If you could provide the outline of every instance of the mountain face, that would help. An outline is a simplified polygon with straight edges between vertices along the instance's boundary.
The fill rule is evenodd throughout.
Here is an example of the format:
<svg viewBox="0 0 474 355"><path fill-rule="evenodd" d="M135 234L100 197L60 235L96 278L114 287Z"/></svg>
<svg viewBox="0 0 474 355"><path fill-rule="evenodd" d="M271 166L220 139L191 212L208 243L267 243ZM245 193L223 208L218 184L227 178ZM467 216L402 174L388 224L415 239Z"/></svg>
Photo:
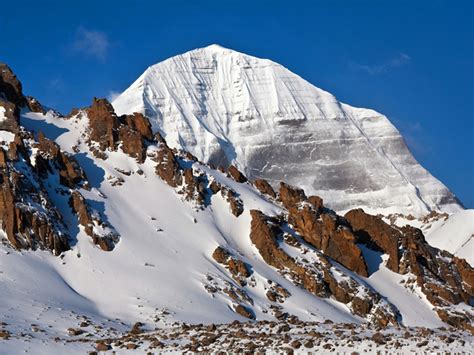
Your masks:
<svg viewBox="0 0 474 355"><path fill-rule="evenodd" d="M226 167L233 163L251 179L265 178L275 187L281 181L300 186L310 193L323 197L334 210L342 211L358 207L386 213L399 212L421 215L433 210L452 212L462 209L459 202L447 188L416 162L400 134L385 116L372 110L352 107L340 102L332 95L314 86L282 66L269 60L256 58L214 45L176 56L150 67L124 92L112 102L118 114L142 113L149 117L154 131L162 133L170 146L182 148L193 153L199 160Z"/></svg>
<svg viewBox="0 0 474 355"><path fill-rule="evenodd" d="M0 220L0 295L0 348L8 353L83 353L90 350L132 349L181 352L218 350L212 346L226 329L235 329L236 343L254 338L238 321L249 321L254 330L263 333L252 341L280 352L283 343L271 342L279 336L286 345L297 330L311 329L311 337L328 330L332 321L356 341L362 337L381 346L388 341L377 329L386 328L408 346L425 346L406 340L406 333L416 335L417 329L400 331L397 327L457 327L452 333L461 338L458 350L469 349L468 332L474 332L472 302L474 291L474 271L467 261L429 245L420 229L389 223L358 208L339 216L322 198L282 182L275 190L265 179L251 181L234 165L217 170L186 151L172 148L144 114L138 113L119 115L106 99L93 99L91 106L74 111L66 117L45 108L35 99L23 95L21 85L8 66L0 66ZM439 347L446 343L446 333L419 328ZM304 349L321 350L324 342L307 342ZM298 337L290 346L298 350ZM213 323L233 323L219 328ZM170 342L177 337L184 337L180 343ZM277 334L269 335L270 329L279 329Z"/></svg>

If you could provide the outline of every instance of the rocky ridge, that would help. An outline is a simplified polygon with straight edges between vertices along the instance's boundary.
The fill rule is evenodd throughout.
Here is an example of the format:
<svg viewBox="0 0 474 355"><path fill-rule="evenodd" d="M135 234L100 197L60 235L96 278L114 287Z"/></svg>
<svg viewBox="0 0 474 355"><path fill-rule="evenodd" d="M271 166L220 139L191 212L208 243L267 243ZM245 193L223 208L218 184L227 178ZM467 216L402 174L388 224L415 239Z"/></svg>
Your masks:
<svg viewBox="0 0 474 355"><path fill-rule="evenodd" d="M472 331L473 313L467 306L473 301L474 273L472 267L464 260L428 245L421 230L409 226L401 227L387 224L378 216L369 215L359 208L341 216L327 207L319 196L306 196L304 190L281 182L277 193L267 181L260 179L250 182L245 175L234 166L216 171L212 165L201 162L188 152L171 148L159 133L153 134L149 120L141 114L117 115L108 100L94 98L91 107L78 110L60 120L77 120L85 122L84 138L89 154L100 160L112 159L117 154L126 154L138 163L153 162L155 174L178 196L197 210L212 210L214 195L220 194L234 218L244 220L249 215L249 234L240 236L252 245L266 264L294 286L308 292L314 297L334 301L365 321L379 327L398 326L401 322L400 310L367 282L371 274L365 248L387 257L386 267L394 273L410 277L404 287L421 291L443 321L450 325ZM12 72L4 69L2 81L12 83L2 91L0 106L12 113L11 122L2 130L12 135L10 141L0 149L2 195L0 201L0 217L8 245L16 249L47 249L57 256L74 247L75 239L70 222L80 226L92 243L104 251L112 252L121 238L109 222L105 213L94 208L96 204L84 197L91 188L84 169L74 155L63 151L58 144L49 139L41 132L28 131L21 125L20 114L21 110L43 111L37 100L25 98ZM237 316L255 320L258 311L249 291L258 284L262 285L261 276L254 272L254 266L241 256L241 249L229 245L218 245L207 257L224 271L219 275L207 273L205 290L213 298L224 297ZM274 280L268 279L263 283L268 304L264 311L279 321L298 322L297 318L285 310L285 302L291 295L290 291ZM240 195L242 191L236 186L251 190L267 203L276 207L280 212L271 216L246 205ZM220 174L233 181L235 186L215 177ZM77 157L83 152L77 147ZM122 171L125 176L132 172Z"/></svg>

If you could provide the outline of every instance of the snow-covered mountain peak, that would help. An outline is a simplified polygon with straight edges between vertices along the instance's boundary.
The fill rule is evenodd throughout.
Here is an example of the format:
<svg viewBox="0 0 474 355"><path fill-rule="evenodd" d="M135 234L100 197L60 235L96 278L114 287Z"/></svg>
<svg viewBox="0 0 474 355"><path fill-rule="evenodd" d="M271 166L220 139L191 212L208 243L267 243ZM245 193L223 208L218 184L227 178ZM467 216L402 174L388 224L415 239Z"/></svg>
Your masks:
<svg viewBox="0 0 474 355"><path fill-rule="evenodd" d="M279 64L218 46L212 45L175 56L150 67L112 103L118 114L142 113L149 117L154 131L159 131L172 147L181 147L191 152L200 160L223 166L236 165L252 179L265 178L275 186L280 181L303 187L309 194L316 194L329 201L332 207L340 211L361 207L377 212L399 212L421 215L434 209L452 212L461 209L460 203L446 187L419 165L407 148L399 132L384 115L369 109L356 108L340 102L331 94L313 85Z"/></svg>

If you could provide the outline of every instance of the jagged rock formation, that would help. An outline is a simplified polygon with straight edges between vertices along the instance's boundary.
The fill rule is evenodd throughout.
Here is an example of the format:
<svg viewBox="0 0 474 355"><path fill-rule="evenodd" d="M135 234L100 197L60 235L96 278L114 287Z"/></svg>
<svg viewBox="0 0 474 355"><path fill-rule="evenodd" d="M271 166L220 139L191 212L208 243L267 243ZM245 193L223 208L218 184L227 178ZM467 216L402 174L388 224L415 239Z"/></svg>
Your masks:
<svg viewBox="0 0 474 355"><path fill-rule="evenodd" d="M110 230L109 226L100 219L100 217L93 213L83 197L78 191L72 192L69 200L69 204L78 217L79 223L83 226L86 233L88 235L92 238L93 243L99 246L102 250L107 251L113 250L115 244L119 239L117 234ZM101 233L96 232L101 229L106 231Z"/></svg>
<svg viewBox="0 0 474 355"><path fill-rule="evenodd" d="M422 313L433 325L447 324L472 330L472 313L467 306L472 302L474 283L473 268L464 260L428 245L419 229L386 225L381 216L372 216L361 210L350 211L343 217L326 206L320 197L306 194L304 190L282 182L277 193L267 181L258 179L251 183L237 167L215 169L188 152L171 148L160 133L153 134L150 123L142 113L118 116L106 99L94 99L91 107L76 110L66 118L47 110L34 99L17 97L18 86L9 73L4 82L10 81L8 95L19 103L8 101L6 92L0 95L13 110L11 118L17 125L17 129L0 131L4 141L0 143L0 220L3 232L0 248L31 249L47 249L65 261L61 267L72 277L78 269L68 269L71 265L87 265L101 272L74 279L76 296L85 288L82 278L102 289L107 308L116 294L129 292L120 282L110 282L115 276L133 271L133 277L129 278L130 287L146 294L142 281L136 282L136 275L173 288L147 295L147 303L166 296L160 307L180 304L166 314L179 313L181 309L210 318L223 316L225 321L273 317L280 321L302 324L298 317L309 319L328 318L348 322L369 322L381 328L405 322L407 311L394 295L388 293L373 276L390 273L387 281L388 289L403 293L406 299L423 308ZM43 132L35 128L42 119L68 133L55 141L49 139L47 129ZM375 270L371 252L387 262ZM99 249L113 253L98 258ZM424 296L436 309L427 308ZM28 130L29 120L36 120ZM18 256L28 258L32 253ZM149 319L157 314L146 314Z"/></svg>

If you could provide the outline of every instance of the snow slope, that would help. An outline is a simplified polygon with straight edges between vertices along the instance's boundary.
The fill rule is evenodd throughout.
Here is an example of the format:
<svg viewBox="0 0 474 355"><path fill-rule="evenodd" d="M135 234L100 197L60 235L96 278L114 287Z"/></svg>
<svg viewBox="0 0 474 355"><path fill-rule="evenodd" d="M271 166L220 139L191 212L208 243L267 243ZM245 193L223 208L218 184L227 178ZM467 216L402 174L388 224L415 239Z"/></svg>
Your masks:
<svg viewBox="0 0 474 355"><path fill-rule="evenodd" d="M273 184L283 181L302 187L310 194L322 196L334 210L340 211L360 207L379 213L401 212L421 215L433 209L454 212L462 209L459 202L445 186L417 163L405 144L401 135L385 116L372 110L352 107L338 101L333 95L314 86L277 63L247 55L215 45L211 45L176 56L150 67L112 103L118 114L141 112L151 119L153 128L165 136L169 145L186 149L203 161L224 165L234 163L252 179L259 177L268 179Z"/></svg>
<svg viewBox="0 0 474 355"><path fill-rule="evenodd" d="M250 184L239 184L217 171L195 163L195 169L200 169L239 193L245 207L244 214L237 218L230 212L229 205L220 194L213 195L211 205L202 211L183 199L154 173L154 162L148 159L142 164L120 152L110 152L106 161L94 158L83 143L78 143L82 153L74 155L85 170L92 189L81 191L85 197L104 213L121 237L113 252L105 252L94 246L81 227L70 225L70 233L77 236L77 243L61 259L45 252L16 251L4 245L0 245L0 281L2 298L8 300L1 303L0 307L6 321L23 320L18 326L29 328L31 323L41 322L64 334L66 326L74 326L66 321L57 322L54 318L60 313L59 319L68 318L63 310L98 319L120 319L130 324L139 321L156 326L169 324L174 320L204 323L228 322L240 317L232 309L228 298L212 295L206 292L207 276L211 274L218 283L233 282L226 270L211 260L212 251L220 245L238 252L241 259L253 266L255 285L245 288L254 303L257 319L273 319L271 315L265 312L268 302L265 295L268 279L274 280L289 290L292 294L284 303L285 310L304 320L323 320L329 318L336 322L362 322L360 318L334 300L315 297L302 288L297 287L265 263L250 240L250 209L257 208L269 215L279 214L281 208L266 200ZM49 114L26 113L21 123L30 129L54 136L64 150L71 152L80 139L84 129L84 119L78 118L66 120ZM418 309L418 319L404 316L403 321L405 325L418 325L422 318L424 326L439 326L441 323L429 304L417 296L402 300L410 309ZM387 297L393 288L400 288L397 277L384 277L385 273L392 273L380 265L381 276L373 275L365 282L376 285ZM124 180L122 185L112 185L119 178ZM120 173L117 169L131 172L130 176ZM71 224L65 214L65 223ZM141 168L143 175L136 173Z"/></svg>
<svg viewBox="0 0 474 355"><path fill-rule="evenodd" d="M457 256L465 259L472 265L474 265L474 210L470 209L455 213L448 218L449 219L427 234L426 239L432 246L446 250Z"/></svg>

